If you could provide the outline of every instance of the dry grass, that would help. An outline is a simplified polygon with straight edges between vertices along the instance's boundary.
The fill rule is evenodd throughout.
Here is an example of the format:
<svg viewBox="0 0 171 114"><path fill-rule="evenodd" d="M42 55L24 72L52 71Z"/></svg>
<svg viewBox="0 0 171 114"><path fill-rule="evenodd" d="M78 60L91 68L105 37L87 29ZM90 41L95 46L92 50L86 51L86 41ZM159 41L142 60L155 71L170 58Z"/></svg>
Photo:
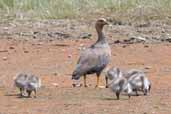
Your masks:
<svg viewBox="0 0 171 114"><path fill-rule="evenodd" d="M67 18L74 18L92 16L92 14L100 14L112 16L113 15L119 17L125 17L128 19L139 19L139 17L147 19L157 19L170 18L171 16L171 1L169 0L0 0L0 13L1 19L19 19L23 20L24 19L46 19Z"/></svg>

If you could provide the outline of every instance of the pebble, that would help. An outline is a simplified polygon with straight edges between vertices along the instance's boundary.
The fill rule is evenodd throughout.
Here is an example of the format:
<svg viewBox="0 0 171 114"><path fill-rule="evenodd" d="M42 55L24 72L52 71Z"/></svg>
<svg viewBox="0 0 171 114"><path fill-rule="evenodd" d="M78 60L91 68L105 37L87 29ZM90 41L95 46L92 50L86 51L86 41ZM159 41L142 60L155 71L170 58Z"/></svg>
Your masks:
<svg viewBox="0 0 171 114"><path fill-rule="evenodd" d="M90 39L92 35L93 34L87 33L83 32L85 33L81 33L79 36L79 38L84 39Z"/></svg>
<svg viewBox="0 0 171 114"><path fill-rule="evenodd" d="M58 87L60 85L57 83L52 83L53 86Z"/></svg>
<svg viewBox="0 0 171 114"><path fill-rule="evenodd" d="M80 44L80 47L83 47L84 45L85 44Z"/></svg>
<svg viewBox="0 0 171 114"><path fill-rule="evenodd" d="M7 60L7 57L5 57L1 58L5 61Z"/></svg>
<svg viewBox="0 0 171 114"><path fill-rule="evenodd" d="M56 73L53 73L54 76L58 76L58 73L54 72Z"/></svg>
<svg viewBox="0 0 171 114"><path fill-rule="evenodd" d="M24 53L29 53L29 51L25 50L24 49Z"/></svg>
<svg viewBox="0 0 171 114"><path fill-rule="evenodd" d="M152 69L152 66L145 66L144 69Z"/></svg>
<svg viewBox="0 0 171 114"><path fill-rule="evenodd" d="M144 48L148 48L149 46L148 45L144 45Z"/></svg>
<svg viewBox="0 0 171 114"><path fill-rule="evenodd" d="M73 56L70 54L69 53L68 58L71 58Z"/></svg>
<svg viewBox="0 0 171 114"><path fill-rule="evenodd" d="M72 83L73 87L81 87L82 85L83 84L79 84L73 83L73 85Z"/></svg>
<svg viewBox="0 0 171 114"><path fill-rule="evenodd" d="M43 42L40 42L36 45L43 45Z"/></svg>
<svg viewBox="0 0 171 114"><path fill-rule="evenodd" d="M11 47L8 48L10 49L15 49L15 48L11 46Z"/></svg>
<svg viewBox="0 0 171 114"><path fill-rule="evenodd" d="M99 86L99 88L103 88L102 89L106 87L104 86Z"/></svg>

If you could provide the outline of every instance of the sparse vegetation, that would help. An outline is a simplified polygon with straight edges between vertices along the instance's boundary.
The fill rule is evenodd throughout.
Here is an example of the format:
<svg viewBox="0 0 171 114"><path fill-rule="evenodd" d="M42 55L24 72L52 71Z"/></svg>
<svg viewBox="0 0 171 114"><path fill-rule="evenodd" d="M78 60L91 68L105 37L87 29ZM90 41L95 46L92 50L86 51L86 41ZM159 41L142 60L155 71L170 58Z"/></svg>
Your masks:
<svg viewBox="0 0 171 114"><path fill-rule="evenodd" d="M117 16L122 17L127 17L131 18L136 16L136 19L138 19L139 15L144 18L157 19L159 19L165 17L171 18L171 0L0 0L0 14L1 18L9 18L9 17L13 19L31 19L35 18L39 19L43 19L68 18L72 18L79 17L84 15L85 17L89 15L102 13L103 14L111 15L120 14Z"/></svg>

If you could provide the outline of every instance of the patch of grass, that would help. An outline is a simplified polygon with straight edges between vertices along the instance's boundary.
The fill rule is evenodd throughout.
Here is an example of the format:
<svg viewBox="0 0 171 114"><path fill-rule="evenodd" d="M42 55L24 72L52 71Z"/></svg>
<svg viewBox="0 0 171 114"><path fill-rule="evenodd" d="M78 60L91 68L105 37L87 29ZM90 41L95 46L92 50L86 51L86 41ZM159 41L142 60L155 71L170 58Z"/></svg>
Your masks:
<svg viewBox="0 0 171 114"><path fill-rule="evenodd" d="M1 18L4 17L9 18L7 17L11 17L14 19L23 19L27 18L30 19L35 18L42 19L46 19L67 18L71 18L86 17L90 15L98 13L99 14L105 14L107 13L108 15L119 14L118 18L120 15L130 17L128 18L133 17L136 15L137 17L142 16L150 18L156 18L171 17L171 0L0 0L0 14Z"/></svg>

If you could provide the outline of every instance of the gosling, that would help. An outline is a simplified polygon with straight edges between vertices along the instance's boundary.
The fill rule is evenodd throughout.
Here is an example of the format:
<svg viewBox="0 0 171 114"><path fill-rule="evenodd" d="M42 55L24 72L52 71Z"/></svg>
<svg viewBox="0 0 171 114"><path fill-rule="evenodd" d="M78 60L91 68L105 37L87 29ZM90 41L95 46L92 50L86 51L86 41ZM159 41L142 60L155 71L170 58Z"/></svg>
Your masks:
<svg viewBox="0 0 171 114"><path fill-rule="evenodd" d="M149 93L151 88L151 83L150 82L143 72L138 72L134 74L130 76L129 76L128 80L132 87L133 91L135 91L137 96L139 95L138 92L139 91L141 91L145 94L143 95L147 95L148 91Z"/></svg>
<svg viewBox="0 0 171 114"><path fill-rule="evenodd" d="M151 87L151 83L150 82L143 71L135 69L132 69L127 72L125 72L125 73L118 68L113 67L111 68L110 69L106 71L106 77L113 79L116 79L122 77L126 78L132 89L132 91L136 92L137 97L139 95L138 92L139 91L141 91L145 94L143 95L148 95L146 94L150 91Z"/></svg>
<svg viewBox="0 0 171 114"><path fill-rule="evenodd" d="M109 87L114 93L115 91L115 93L118 101L120 98L120 93L122 92L126 92L127 93L129 98L131 97L131 94L133 89L132 89L130 84L125 77L120 77L116 79L113 79L111 83L109 83Z"/></svg>
<svg viewBox="0 0 171 114"><path fill-rule="evenodd" d="M35 95L33 96L36 97L37 97L37 91L41 86L41 80L37 77L32 74L23 73L19 73L18 75L17 73L15 80L14 78L14 83L17 88L19 88L20 92L20 96L23 97L24 97L26 92L27 92L28 97L31 97L31 94L33 90Z"/></svg>
<svg viewBox="0 0 171 114"><path fill-rule="evenodd" d="M108 85L111 90L116 94L117 100L121 99L120 98L120 94L123 92L126 92L127 93L129 98L130 98L133 88L132 90L131 86L128 81L123 75L120 69L118 68L114 68L114 67L110 69L106 72L106 78L107 78L111 81Z"/></svg>

